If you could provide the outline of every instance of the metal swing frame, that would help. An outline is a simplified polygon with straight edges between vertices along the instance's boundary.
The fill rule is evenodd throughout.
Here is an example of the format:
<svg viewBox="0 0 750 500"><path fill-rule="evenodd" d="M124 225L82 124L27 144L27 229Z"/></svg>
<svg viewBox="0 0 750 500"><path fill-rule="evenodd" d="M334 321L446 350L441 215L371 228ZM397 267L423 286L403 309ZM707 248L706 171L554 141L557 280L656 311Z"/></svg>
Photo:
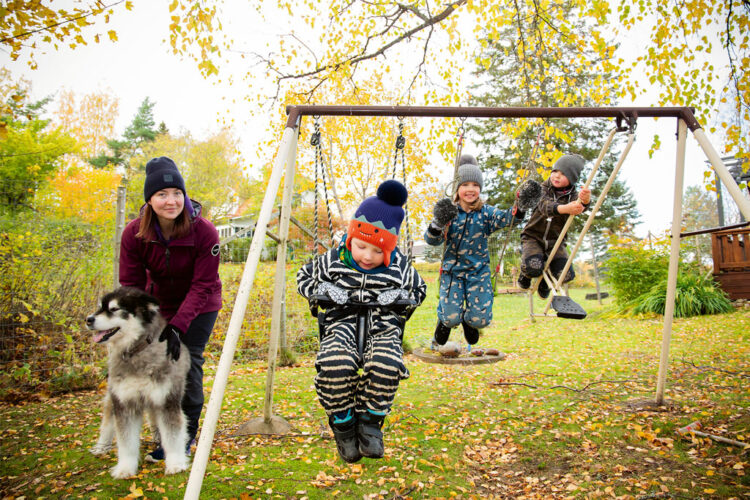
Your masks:
<svg viewBox="0 0 750 500"><path fill-rule="evenodd" d="M288 118L268 182L245 266L237 293L199 439L184 498L194 500L199 498L229 375L270 218L283 175L285 179L283 189L272 313L272 323L269 341L268 364L263 422L272 432L280 418L272 415L273 384L280 333L280 324L285 285L286 250L293 192L298 137L302 118L315 115L359 117L366 116L423 117L528 118L675 118L677 123L676 159L671 248L661 353L658 374L655 403L663 406L671 335L679 257L686 136L689 128L745 218L750 220L750 200L746 199L696 119L692 107L665 107L529 108L370 106L348 106L296 105L287 107Z"/></svg>

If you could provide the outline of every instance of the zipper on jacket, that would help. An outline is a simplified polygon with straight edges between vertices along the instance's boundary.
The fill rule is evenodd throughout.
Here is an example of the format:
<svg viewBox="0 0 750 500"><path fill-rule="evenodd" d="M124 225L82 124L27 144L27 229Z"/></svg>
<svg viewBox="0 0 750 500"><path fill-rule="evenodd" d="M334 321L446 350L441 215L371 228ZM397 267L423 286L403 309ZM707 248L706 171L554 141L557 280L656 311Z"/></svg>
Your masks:
<svg viewBox="0 0 750 500"><path fill-rule="evenodd" d="M455 262L453 267L447 271L451 271L458 265L460 245L462 242L468 225L469 219L471 212L465 212L466 215L464 223L461 234L456 243L455 250Z"/></svg>
<svg viewBox="0 0 750 500"><path fill-rule="evenodd" d="M364 292L367 278L367 274L362 274L363 277L359 292L359 301L364 301Z"/></svg>
<svg viewBox="0 0 750 500"><path fill-rule="evenodd" d="M545 250L549 250L549 240L548 242L547 237L553 218L551 217L546 218L547 223L546 228L542 240L544 243ZM559 205L561 199L566 196L568 197L568 202L570 202L570 194L572 193L572 189L569 193L560 195L561 196L555 196L555 200Z"/></svg>
<svg viewBox="0 0 750 500"><path fill-rule="evenodd" d="M549 250L547 238L548 232L551 226L552 218L553 217L549 217L546 219L547 223L546 227L542 240L544 243L545 250Z"/></svg>

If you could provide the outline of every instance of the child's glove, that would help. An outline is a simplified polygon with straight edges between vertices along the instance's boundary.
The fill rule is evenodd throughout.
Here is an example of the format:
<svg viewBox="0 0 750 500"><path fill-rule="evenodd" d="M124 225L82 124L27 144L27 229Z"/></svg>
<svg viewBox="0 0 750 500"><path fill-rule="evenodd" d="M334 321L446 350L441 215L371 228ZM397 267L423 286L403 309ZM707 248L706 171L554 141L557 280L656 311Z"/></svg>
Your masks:
<svg viewBox="0 0 750 500"><path fill-rule="evenodd" d="M438 200L433 208L433 214L434 218L430 225L431 232L438 234L442 232L445 227L458 215L458 209L449 198L444 198L439 200Z"/></svg>
<svg viewBox="0 0 750 500"><path fill-rule="evenodd" d="M161 333L159 338L159 342L167 341L167 354L175 361L179 360L181 347L180 335L183 334L181 330L172 324L168 324Z"/></svg>

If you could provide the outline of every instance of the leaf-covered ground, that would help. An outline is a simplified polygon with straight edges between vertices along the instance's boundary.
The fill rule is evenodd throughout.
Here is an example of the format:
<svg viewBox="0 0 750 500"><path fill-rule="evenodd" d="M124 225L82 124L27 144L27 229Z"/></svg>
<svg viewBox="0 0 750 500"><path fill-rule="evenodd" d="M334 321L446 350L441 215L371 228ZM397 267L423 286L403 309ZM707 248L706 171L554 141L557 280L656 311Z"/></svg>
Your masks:
<svg viewBox="0 0 750 500"><path fill-rule="evenodd" d="M678 320L674 324L666 391L668 406L653 407L663 326L660 318L632 319L599 319L597 303L583 300L584 290L573 290L573 297L591 312L586 320L543 319L530 323L526 296L510 295L496 297L493 325L484 331L479 345L498 348L509 355L504 361L486 365L427 364L407 355L411 378L403 382L385 426L386 456L381 460L364 459L356 465L345 464L336 455L334 443L313 389L313 357L302 357L296 366L276 370L274 411L292 424L294 432L285 436L235 436L239 424L262 415L266 363L239 364L233 368L201 496L207 498L745 498L750 494L750 452L705 438L678 436L674 430L698 420L705 432L750 443L750 355L750 311ZM86 451L96 440L102 389L4 406L0 411L0 492L4 498L182 498L188 474L165 476L161 465L142 464L138 476L126 481L112 481L107 470L116 463L115 451L100 460ZM409 343L417 348L426 344L434 329L435 275L426 275L430 288L427 301L406 327ZM460 331L454 329L453 340L461 339Z"/></svg>

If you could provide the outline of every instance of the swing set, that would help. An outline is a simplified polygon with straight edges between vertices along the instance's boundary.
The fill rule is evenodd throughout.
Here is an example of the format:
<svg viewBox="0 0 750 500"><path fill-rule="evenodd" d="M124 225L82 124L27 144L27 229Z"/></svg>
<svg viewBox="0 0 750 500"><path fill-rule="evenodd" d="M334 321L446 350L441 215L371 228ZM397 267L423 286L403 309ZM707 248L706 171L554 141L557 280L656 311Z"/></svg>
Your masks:
<svg viewBox="0 0 750 500"><path fill-rule="evenodd" d="M268 226L278 190L284 177L272 312L272 321L269 342L266 390L263 416L255 419L260 433L280 433L288 431L289 426L284 419L272 414L273 386L281 327L281 318L285 288L286 249L290 222L298 139L303 116L338 116L355 117L374 116L403 118L408 117L501 118L591 118L614 119L618 124L610 134L591 174L585 184L590 183L617 130L627 123L628 143L587 221L583 232L587 231L601 202L632 145L636 120L640 118L676 118L676 155L671 248L660 360L657 382L655 404L663 406L679 263L680 227L687 130L690 130L745 218L750 220L750 200L744 197L737 184L695 118L693 109L688 107L661 107L533 108L362 106L295 105L287 107L288 118L270 176L236 297L214 381L184 498L194 500L199 498L231 366ZM545 273L531 284L530 297L542 278L547 281L554 293L544 311L545 316L550 307L559 306L558 313L568 305L560 290L561 280L548 273L549 261L545 264ZM561 276L565 276L581 241L580 236ZM572 221L572 215L566 223L564 235ZM532 320L536 316L531 309Z"/></svg>

